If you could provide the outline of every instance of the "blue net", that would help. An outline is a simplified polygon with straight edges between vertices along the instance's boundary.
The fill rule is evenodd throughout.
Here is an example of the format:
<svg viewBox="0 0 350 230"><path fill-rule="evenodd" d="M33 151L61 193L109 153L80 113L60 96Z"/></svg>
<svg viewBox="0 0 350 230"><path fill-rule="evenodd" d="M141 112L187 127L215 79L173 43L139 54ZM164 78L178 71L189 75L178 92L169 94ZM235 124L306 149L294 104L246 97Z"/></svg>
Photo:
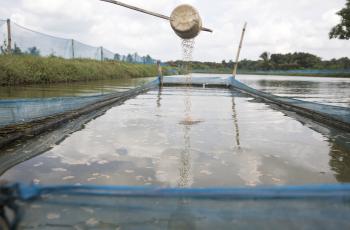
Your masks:
<svg viewBox="0 0 350 230"><path fill-rule="evenodd" d="M22 213L19 224L19 228L45 229L49 228L98 229L350 229L350 185L332 185L285 187L259 188L211 188L195 189L136 187L90 186L34 186L14 185L15 202L18 207L17 213Z"/></svg>
<svg viewBox="0 0 350 230"><path fill-rule="evenodd" d="M75 97L62 97L43 99L34 99L12 100L0 100L0 127L2 126L20 123L28 122L36 119L54 115L81 108L97 101L102 100L105 96L101 95L101 96Z"/></svg>
<svg viewBox="0 0 350 230"><path fill-rule="evenodd" d="M21 124L48 117L60 114L63 114L70 111L75 111L97 103L106 101L110 99L117 98L121 98L130 95L137 94L139 91L142 92L142 90L158 86L158 79L139 86L133 89L130 89L124 92L107 93L107 94L89 96L65 97L44 98L36 99L20 99L0 100L0 127L11 125Z"/></svg>
<svg viewBox="0 0 350 230"><path fill-rule="evenodd" d="M319 104L319 103L308 102L285 97L281 97L259 91L252 88L230 77L194 77L189 80L183 76L174 76L170 77L164 77L164 84L169 86L174 85L184 85L189 84L205 87L215 86L224 87L233 87L244 92L271 102L281 105L287 106L289 109L296 110L313 118L331 120L340 123L344 126L349 126L350 122L350 109L343 107ZM81 108L88 105L108 98L108 95L101 95L97 96L75 97L63 97L43 99L17 100L0 100L0 127L6 125L27 122L31 120L61 113L72 110ZM318 117L313 117L317 115Z"/></svg>
<svg viewBox="0 0 350 230"><path fill-rule="evenodd" d="M281 97L271 94L262 92L258 90L252 88L246 85L235 79L231 78L230 81L230 85L236 88L252 95L256 97L259 97L271 102L275 103L279 105L282 105L291 110L296 110L301 113L315 119L325 120L324 121L328 120L341 123L339 127L346 127L344 128L350 127L350 108L343 107L337 106L327 105L311 102L304 101L286 97Z"/></svg>

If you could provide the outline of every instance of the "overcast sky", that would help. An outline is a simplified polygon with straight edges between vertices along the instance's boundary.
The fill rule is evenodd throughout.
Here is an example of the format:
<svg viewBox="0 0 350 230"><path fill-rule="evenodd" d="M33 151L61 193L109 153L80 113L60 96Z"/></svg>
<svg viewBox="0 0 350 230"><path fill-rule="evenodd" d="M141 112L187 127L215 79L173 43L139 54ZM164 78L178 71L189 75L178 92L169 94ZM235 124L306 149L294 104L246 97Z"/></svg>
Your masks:
<svg viewBox="0 0 350 230"><path fill-rule="evenodd" d="M182 3L188 3L193 5L199 10L205 26L214 30L213 34L203 32L196 39L196 47L194 53L194 60L218 61L234 59L242 27L245 21L249 22L241 58L257 59L263 51L286 53L291 52L308 52L316 54L325 59L344 57L350 57L350 41L328 40L328 33L332 26L339 22L339 17L334 14L345 5L346 0L205 0L120 0L128 3L167 15L178 5ZM164 60L173 60L182 58L179 38L175 34L167 21L149 16L97 0L0 0L0 19L10 18L17 23L36 30L53 35L69 38L73 38L85 43L96 46L103 46L112 51L124 54L137 52L142 55L149 54L156 58Z"/></svg>

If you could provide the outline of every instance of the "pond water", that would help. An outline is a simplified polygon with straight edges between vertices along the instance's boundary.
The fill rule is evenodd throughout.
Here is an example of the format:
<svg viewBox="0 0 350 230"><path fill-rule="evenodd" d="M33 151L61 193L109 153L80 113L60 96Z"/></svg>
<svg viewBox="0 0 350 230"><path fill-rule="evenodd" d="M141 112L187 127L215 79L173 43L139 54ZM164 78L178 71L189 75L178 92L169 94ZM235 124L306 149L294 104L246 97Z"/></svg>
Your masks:
<svg viewBox="0 0 350 230"><path fill-rule="evenodd" d="M280 96L289 97L306 101L314 102L345 107L350 107L350 78L338 78L316 77L285 76L270 76L248 75L239 75L237 79L255 89Z"/></svg>
<svg viewBox="0 0 350 230"><path fill-rule="evenodd" d="M153 80L155 78L120 78L120 79L97 81L93 81L70 83L48 84L38 85L4 86L0 86L0 99L32 98L45 98L60 97L83 96L88 96L106 94L116 92L122 92L146 82Z"/></svg>
<svg viewBox="0 0 350 230"><path fill-rule="evenodd" d="M226 89L210 89L167 87L162 90L152 90L127 101L122 105L111 108L103 115L86 124L84 129L71 134L63 141L42 154L12 168L3 174L0 178L11 181L30 182L48 184L97 184L120 185L149 185L190 187L243 186L350 182L350 134L328 129L324 127L317 129L253 99L237 92Z"/></svg>

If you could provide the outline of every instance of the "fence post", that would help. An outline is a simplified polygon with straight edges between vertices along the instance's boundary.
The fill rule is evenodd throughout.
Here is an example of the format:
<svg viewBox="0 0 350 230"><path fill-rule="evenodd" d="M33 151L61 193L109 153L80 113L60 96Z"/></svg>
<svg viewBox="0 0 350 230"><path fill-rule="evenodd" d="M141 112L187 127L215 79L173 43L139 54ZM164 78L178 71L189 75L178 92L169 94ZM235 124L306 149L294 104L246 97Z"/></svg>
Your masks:
<svg viewBox="0 0 350 230"><path fill-rule="evenodd" d="M103 47L102 46L100 47L101 51L101 61L105 60L104 59Z"/></svg>
<svg viewBox="0 0 350 230"><path fill-rule="evenodd" d="M10 54L12 53L12 42L11 27L11 23L10 19L7 19L7 53Z"/></svg>
<svg viewBox="0 0 350 230"><path fill-rule="evenodd" d="M74 39L71 40L72 54L72 59L76 58L75 57L74 44Z"/></svg>
<svg viewBox="0 0 350 230"><path fill-rule="evenodd" d="M234 78L236 77L238 65L240 53L242 46L245 33L246 29L247 23L245 22L242 33L240 42L236 58L236 60L233 72L233 76Z"/></svg>

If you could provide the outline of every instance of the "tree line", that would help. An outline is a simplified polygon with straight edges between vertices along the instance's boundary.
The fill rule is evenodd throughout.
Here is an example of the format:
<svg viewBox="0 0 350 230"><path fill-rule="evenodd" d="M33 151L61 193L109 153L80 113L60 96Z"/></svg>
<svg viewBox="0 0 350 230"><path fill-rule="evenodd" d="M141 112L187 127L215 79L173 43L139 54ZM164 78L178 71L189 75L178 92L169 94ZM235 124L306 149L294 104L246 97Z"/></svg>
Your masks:
<svg viewBox="0 0 350 230"><path fill-rule="evenodd" d="M260 60L249 60L245 59L239 62L239 69L243 70L254 71L260 71L283 70L281 71L290 70L297 70L320 69L350 69L350 60L348 57L338 58L340 59L323 60L319 57L315 55L308 53L299 52L283 54L272 54L265 52L260 55ZM220 63L216 62L203 62L193 61L191 64L192 69L196 70L223 69L233 69L235 63L231 60L228 61L224 60ZM183 67L186 63L180 60L178 61L171 61L167 62L168 66L179 67Z"/></svg>

